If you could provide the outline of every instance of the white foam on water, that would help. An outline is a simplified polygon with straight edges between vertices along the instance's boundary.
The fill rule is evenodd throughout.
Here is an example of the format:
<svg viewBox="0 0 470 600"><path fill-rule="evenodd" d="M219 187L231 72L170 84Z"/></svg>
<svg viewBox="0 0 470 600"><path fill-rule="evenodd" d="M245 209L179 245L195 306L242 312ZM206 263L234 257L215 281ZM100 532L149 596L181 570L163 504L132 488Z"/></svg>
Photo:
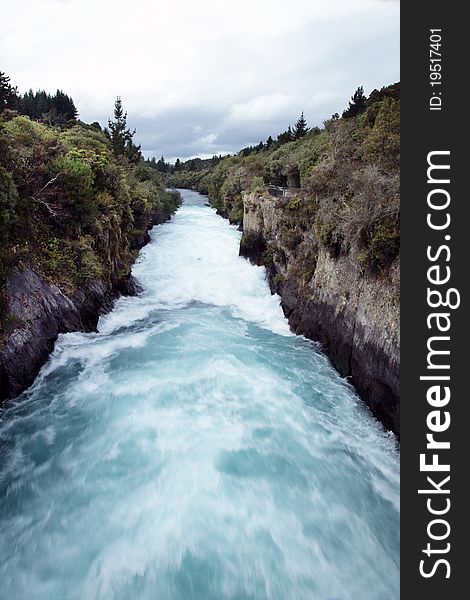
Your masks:
<svg viewBox="0 0 470 600"><path fill-rule="evenodd" d="M215 214L195 193L184 192L187 202L170 222L154 229L151 243L142 251L133 272L145 289L139 297L120 299L114 311L99 320L99 333L61 335L52 355L29 392L7 407L0 422L0 595L10 598L63 599L262 600L396 600L399 592L399 467L396 446L314 344L290 334L276 295L271 297L262 269L238 257L239 232Z"/></svg>
<svg viewBox="0 0 470 600"><path fill-rule="evenodd" d="M183 205L171 222L155 228L151 235L153 242L143 249L132 272L146 290L138 300L125 298L119 301L114 311L100 320L99 328L101 332L108 333L130 322L142 319L157 309L170 309L196 302L228 308L234 316L247 320L281 335L291 335L287 322L283 315L279 295L271 295L265 276L265 268L255 266L237 255L241 233L211 209L203 206Z"/></svg>

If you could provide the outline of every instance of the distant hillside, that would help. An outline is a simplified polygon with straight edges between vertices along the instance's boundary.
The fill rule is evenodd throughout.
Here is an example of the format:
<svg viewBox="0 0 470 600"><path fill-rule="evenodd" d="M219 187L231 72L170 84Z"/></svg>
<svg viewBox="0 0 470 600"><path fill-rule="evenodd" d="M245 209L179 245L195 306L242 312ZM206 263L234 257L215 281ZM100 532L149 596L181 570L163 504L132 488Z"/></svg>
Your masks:
<svg viewBox="0 0 470 600"><path fill-rule="evenodd" d="M293 214L300 227L302 221L315 232L316 239L334 252L347 252L352 243L360 248L360 259L368 269L385 270L399 253L399 225L400 87L398 83L370 93L369 97L358 100L356 94L341 117L335 115L326 121L322 129L314 128L298 139L293 139L295 128L279 135L276 141L269 138L267 143L240 151L237 155L224 158L216 157L207 160L195 159L179 164L178 170L164 174L167 185L195 189L208 195L212 205L234 222L241 222L243 215L243 192L267 193L269 185L291 188Z"/></svg>

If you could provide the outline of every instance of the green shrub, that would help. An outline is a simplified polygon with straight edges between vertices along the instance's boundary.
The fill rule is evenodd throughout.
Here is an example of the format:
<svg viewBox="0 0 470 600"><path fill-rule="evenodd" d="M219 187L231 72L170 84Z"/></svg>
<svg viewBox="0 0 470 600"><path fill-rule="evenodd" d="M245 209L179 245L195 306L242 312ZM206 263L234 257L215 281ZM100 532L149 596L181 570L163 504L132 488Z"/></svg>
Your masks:
<svg viewBox="0 0 470 600"><path fill-rule="evenodd" d="M289 202L287 205L287 208L292 211L297 211L301 205L302 201L300 197L298 196L294 196Z"/></svg>
<svg viewBox="0 0 470 600"><path fill-rule="evenodd" d="M73 151L82 150L88 155L92 154L97 155L104 154L110 159L111 155L110 142L103 133L91 127L82 124L78 124L61 132L59 138L68 151Z"/></svg>
<svg viewBox="0 0 470 600"><path fill-rule="evenodd" d="M57 177L56 189L60 191L61 196L60 200L63 206L70 210L73 217L79 224L84 226L89 225L97 213L98 206L94 194L94 178L93 171L90 165L81 158L73 154L69 153L52 161L49 171L50 178Z"/></svg>
<svg viewBox="0 0 470 600"><path fill-rule="evenodd" d="M9 236L11 228L14 223L16 214L16 209L18 202L18 193L12 177L4 168L0 166L0 236L5 244Z"/></svg>
<svg viewBox="0 0 470 600"><path fill-rule="evenodd" d="M398 222L388 220L376 227L371 238L368 250L369 259L372 267L382 270L390 265L399 254L400 246L400 234Z"/></svg>
<svg viewBox="0 0 470 600"><path fill-rule="evenodd" d="M55 237L52 237L42 244L42 249L43 265L47 273L52 276L57 274L58 272L64 257L61 240Z"/></svg>
<svg viewBox="0 0 470 600"><path fill-rule="evenodd" d="M44 125L32 120L26 116L18 116L2 125L6 133L10 138L12 145L16 148L20 147L31 152L37 147L41 145L47 147L57 142L58 136L58 131L54 128Z"/></svg>
<svg viewBox="0 0 470 600"><path fill-rule="evenodd" d="M368 136L364 141L362 145L365 160L370 163L377 163L386 167L393 167L398 166L400 151L400 106L398 101L391 98L385 98L380 104L373 128Z"/></svg>
<svg viewBox="0 0 470 600"><path fill-rule="evenodd" d="M104 276L105 270L98 257L92 247L92 240L90 236L82 236L75 245L75 248L77 260L77 266L75 282L78 286L91 280L98 279Z"/></svg>
<svg viewBox="0 0 470 600"><path fill-rule="evenodd" d="M58 135L56 129L31 121L28 117L18 116L9 121L2 124L0 128L0 145L2 152L0 159L2 165L11 175L21 197L29 197L41 189L45 182L48 172L50 161L56 157L62 151L62 147L58 142Z"/></svg>
<svg viewBox="0 0 470 600"><path fill-rule="evenodd" d="M262 195L263 194L267 192L267 186L262 176L255 176L251 182L250 191L253 193Z"/></svg>

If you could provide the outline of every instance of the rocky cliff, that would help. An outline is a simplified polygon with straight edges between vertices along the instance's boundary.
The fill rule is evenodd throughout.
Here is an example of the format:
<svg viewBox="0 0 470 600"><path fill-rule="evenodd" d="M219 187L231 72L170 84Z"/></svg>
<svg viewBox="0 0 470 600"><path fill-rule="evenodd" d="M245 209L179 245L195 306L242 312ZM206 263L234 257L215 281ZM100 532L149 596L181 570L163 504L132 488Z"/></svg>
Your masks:
<svg viewBox="0 0 470 600"><path fill-rule="evenodd" d="M52 348L59 333L77 330L88 331L95 329L100 313L111 308L112 300L120 293L136 293L136 286L129 273L138 251L149 239L148 231L153 225L167 221L181 203L179 193L165 189L155 164L142 158L138 147L132 141L133 134L126 126L119 99L116 103L115 119L120 118L120 134L111 138L96 124L88 125L73 119L53 126L48 119L32 119L13 110L0 110L0 401L15 396L31 384Z"/></svg>
<svg viewBox="0 0 470 600"><path fill-rule="evenodd" d="M126 253L128 241L122 236L118 227L103 233L101 242L108 255L110 269L107 277L90 281L72 291L49 282L29 266L15 269L7 280L3 293L6 303L10 321L15 325L0 347L0 401L16 396L32 384L40 369L47 359L59 334L74 331L95 332L99 316L109 311L118 295L135 295L139 290L139 286L130 273L130 267L123 262L121 255ZM148 233L145 229L134 236L129 242L132 249L136 251L150 240ZM146 226L150 227L161 219L150 219Z"/></svg>
<svg viewBox="0 0 470 600"><path fill-rule="evenodd" d="M282 307L293 331L320 342L325 352L341 375L347 377L378 419L389 429L399 435L399 266L397 258L386 273L369 273L361 265L357 249L352 248L346 253L336 253L317 241L313 228L308 225L298 227L299 219L293 215L298 207L299 199L287 199L249 193L244 195L243 236L239 253L258 264L266 265L272 291L279 293L282 299Z"/></svg>

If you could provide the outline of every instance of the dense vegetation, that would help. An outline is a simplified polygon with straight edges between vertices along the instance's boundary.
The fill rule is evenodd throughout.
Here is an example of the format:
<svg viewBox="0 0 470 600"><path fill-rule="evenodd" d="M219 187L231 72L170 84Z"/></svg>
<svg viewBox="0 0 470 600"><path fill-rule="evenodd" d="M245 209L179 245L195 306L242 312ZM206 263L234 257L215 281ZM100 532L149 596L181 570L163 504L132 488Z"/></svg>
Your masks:
<svg viewBox="0 0 470 600"><path fill-rule="evenodd" d="M136 253L139 239L151 223L165 220L179 204L178 195L164 191L162 178L167 186L194 188L205 193L219 212L234 222L241 222L243 217L243 192L252 192L268 196L271 186L289 187L285 225L285 244L293 248L302 239L310 239L311 248L305 251L313 257L320 245L337 255L355 250L354 255L365 270L385 274L399 252L399 83L376 91L366 98L361 87L356 91L341 117L336 113L320 127L309 129L303 113L293 126L257 145L245 148L236 155L203 160L198 158L170 165L162 159L143 160L139 146L134 143L134 131L129 130L120 98L115 101L114 116L103 131L97 122L90 125L80 122L72 99L61 91L52 96L42 91L20 95L4 74L0 72L0 290L13 270L28 267L69 292L97 277L106 280L128 271ZM0 291L0 340L11 329L5 298Z"/></svg>
<svg viewBox="0 0 470 600"><path fill-rule="evenodd" d="M9 274L16 269L31 268L50 282L57 284L67 293L72 293L76 288L93 279L109 280L126 274L137 253L138 242L151 224L166 220L179 204L179 195L164 190L158 171L140 157L140 148L133 143L133 133L128 130L120 98L116 102L114 120L110 120L108 131L102 132L98 124L88 125L76 120L76 114L67 119L65 113L52 125L47 112L39 118L24 115L13 109L15 98L20 98L2 75L0 91L0 341L14 326L8 315L4 286Z"/></svg>
<svg viewBox="0 0 470 600"><path fill-rule="evenodd" d="M400 120L399 83L379 90L374 90L367 99L362 88L358 88L341 118L337 113L325 122L323 128L308 129L303 114L293 128L289 128L274 140L270 136L265 143L244 149L234 156L213 158L205 160L195 159L164 169L167 185L196 189L208 195L210 201L220 213L239 223L243 217L243 192L249 191L267 195L270 185L290 188L286 226L290 239L285 241L294 247L307 231L312 232L310 253L314 254L319 244L334 254L348 253L353 247L362 267L372 273L385 273L399 253L399 137Z"/></svg>

